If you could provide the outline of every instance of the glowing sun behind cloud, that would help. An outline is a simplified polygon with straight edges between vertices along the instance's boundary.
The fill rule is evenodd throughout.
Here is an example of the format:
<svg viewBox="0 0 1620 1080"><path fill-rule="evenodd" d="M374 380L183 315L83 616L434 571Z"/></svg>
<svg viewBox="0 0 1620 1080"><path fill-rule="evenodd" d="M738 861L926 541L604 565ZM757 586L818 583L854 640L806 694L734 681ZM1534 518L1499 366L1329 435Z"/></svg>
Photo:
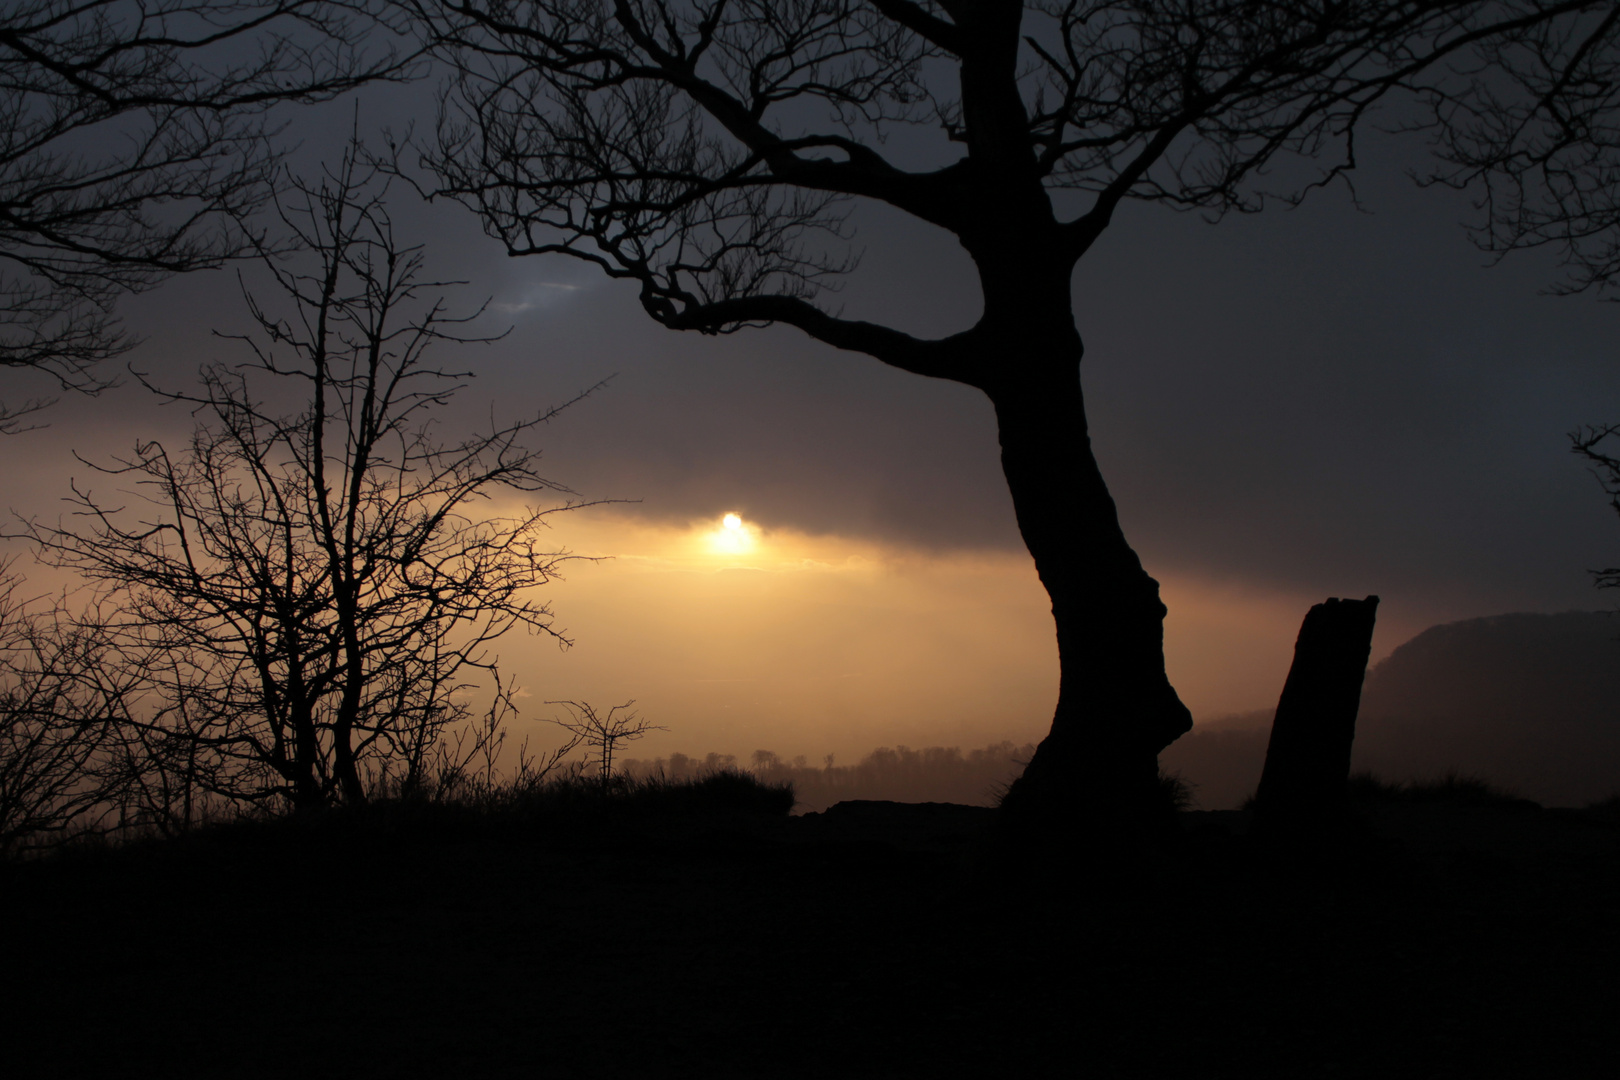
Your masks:
<svg viewBox="0 0 1620 1080"><path fill-rule="evenodd" d="M742 555L751 552L757 544L758 529L743 520L740 515L734 512L728 512L722 517L720 528L710 533L708 537L710 548L717 553L727 555Z"/></svg>

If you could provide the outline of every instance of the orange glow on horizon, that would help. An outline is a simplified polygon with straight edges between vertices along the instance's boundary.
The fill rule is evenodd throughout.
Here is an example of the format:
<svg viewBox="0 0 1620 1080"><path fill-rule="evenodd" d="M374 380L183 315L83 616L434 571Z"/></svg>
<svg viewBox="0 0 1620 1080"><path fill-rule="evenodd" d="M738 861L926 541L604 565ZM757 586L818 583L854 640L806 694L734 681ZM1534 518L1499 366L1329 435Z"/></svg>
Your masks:
<svg viewBox="0 0 1620 1080"><path fill-rule="evenodd" d="M1006 738L1019 745L1045 736L1057 690L1057 658L1049 603L1026 553L1010 551L930 551L875 538L813 533L754 522L737 510L702 518L664 522L608 513L567 515L554 524L557 545L585 557L546 593L574 647L561 653L543 639L512 638L502 643L503 661L535 697L615 702L634 698L654 722L668 727L638 746L638 755L721 752L745 758L756 749L853 761L880 745L983 747ZM1311 596L1161 571L1159 575L1169 609L1165 637L1169 675L1199 720L1274 706L1291 659L1293 641Z"/></svg>

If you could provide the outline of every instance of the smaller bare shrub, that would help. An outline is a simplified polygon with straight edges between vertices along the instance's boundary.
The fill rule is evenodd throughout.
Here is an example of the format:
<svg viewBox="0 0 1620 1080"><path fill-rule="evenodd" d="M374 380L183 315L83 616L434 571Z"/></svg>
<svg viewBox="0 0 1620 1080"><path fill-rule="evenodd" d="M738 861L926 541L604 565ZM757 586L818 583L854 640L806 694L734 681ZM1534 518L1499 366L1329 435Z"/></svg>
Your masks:
<svg viewBox="0 0 1620 1080"><path fill-rule="evenodd" d="M583 741L594 753L597 767L596 780L605 787L614 783L613 763L619 744L638 740L650 731L668 729L651 723L632 711L634 700L612 707L604 714L599 713L590 703L570 700L547 701L547 705L560 705L569 711L568 719L553 718L552 722L572 734L576 744Z"/></svg>

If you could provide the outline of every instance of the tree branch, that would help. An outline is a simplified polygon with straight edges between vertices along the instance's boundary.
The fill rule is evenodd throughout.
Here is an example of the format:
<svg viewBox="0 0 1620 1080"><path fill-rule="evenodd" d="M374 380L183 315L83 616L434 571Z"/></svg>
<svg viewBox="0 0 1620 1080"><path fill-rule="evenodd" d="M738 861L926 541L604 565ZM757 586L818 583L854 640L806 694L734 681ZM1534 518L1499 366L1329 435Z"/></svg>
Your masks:
<svg viewBox="0 0 1620 1080"><path fill-rule="evenodd" d="M844 350L866 353L889 365L912 373L975 385L971 348L977 335L973 329L937 341L919 339L880 324L837 318L804 299L785 296L760 296L729 299L677 309L669 300L643 291L643 304L655 319L673 329L720 333L743 326L777 322L794 326L822 342Z"/></svg>

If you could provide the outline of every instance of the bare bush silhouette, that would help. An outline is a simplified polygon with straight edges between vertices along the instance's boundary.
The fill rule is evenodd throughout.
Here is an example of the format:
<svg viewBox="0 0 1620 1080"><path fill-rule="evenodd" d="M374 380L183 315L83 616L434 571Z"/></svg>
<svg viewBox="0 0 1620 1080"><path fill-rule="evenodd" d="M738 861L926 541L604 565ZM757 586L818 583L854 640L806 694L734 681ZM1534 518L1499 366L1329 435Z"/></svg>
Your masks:
<svg viewBox="0 0 1620 1080"><path fill-rule="evenodd" d="M257 333L233 338L248 354L243 363L206 366L198 390L154 390L200 416L188 445L174 450L150 441L98 471L132 487L135 510L76 485L72 520L27 528L42 557L101 586L98 632L114 645L117 663L138 676L146 701L128 721L150 750L149 763L234 804L309 807L366 801L369 785L410 794L429 782L464 782L474 759L496 748L512 697L489 646L518 627L567 642L533 589L553 579L564 557L541 543L548 510L524 504L539 492L569 492L539 475L537 454L519 443L556 410L441 442L433 414L466 385L467 374L430 362L433 346L476 342L460 330L478 313L452 317L423 273L423 252L398 242L382 199L386 191L352 145L340 165L315 183L292 180L279 217L308 255L296 261L264 260L279 293L279 307L246 295ZM447 750L440 735L473 719L474 682L494 699L470 744ZM491 505L495 495L521 500L515 512Z"/></svg>
<svg viewBox="0 0 1620 1080"><path fill-rule="evenodd" d="M313 0L162 0L139 4L110 0L11 0L0 17L0 285L0 366L43 369L65 389L95 392L108 384L96 365L131 346L112 311L118 296L150 288L176 273L214 265L249 250L251 236L241 223L272 191L279 153L271 143L278 125L268 113L276 103L323 101L365 82L405 77L413 59L383 46L374 23L358 6ZM0 432L20 430L46 399L0 405Z"/></svg>
<svg viewBox="0 0 1620 1080"><path fill-rule="evenodd" d="M473 806L489 806L527 797L550 786L571 781L578 774L579 764L567 760L581 740L576 736L549 750L532 749L528 735L513 749L509 765L503 766L508 735L507 723L516 715L510 688L499 688L489 709L469 722L442 731L431 750L426 766L397 776L384 771L375 787L386 795ZM498 680L499 671L490 672Z"/></svg>
<svg viewBox="0 0 1620 1080"><path fill-rule="evenodd" d="M651 723L633 711L634 700L612 707L605 713L599 713L591 704L580 701L551 701L546 704L563 706L569 715L565 718L553 718L552 722L571 733L576 743L583 742L594 753L596 761L596 777L605 787L614 780L614 759L621 743L637 741L650 731L668 729Z"/></svg>
<svg viewBox="0 0 1620 1080"><path fill-rule="evenodd" d="M104 833L126 821L128 795L120 735L136 687L130 674L108 660L106 644L92 631L67 618L61 606L32 607L25 602L22 578L0 567L0 856L36 851L73 836Z"/></svg>

